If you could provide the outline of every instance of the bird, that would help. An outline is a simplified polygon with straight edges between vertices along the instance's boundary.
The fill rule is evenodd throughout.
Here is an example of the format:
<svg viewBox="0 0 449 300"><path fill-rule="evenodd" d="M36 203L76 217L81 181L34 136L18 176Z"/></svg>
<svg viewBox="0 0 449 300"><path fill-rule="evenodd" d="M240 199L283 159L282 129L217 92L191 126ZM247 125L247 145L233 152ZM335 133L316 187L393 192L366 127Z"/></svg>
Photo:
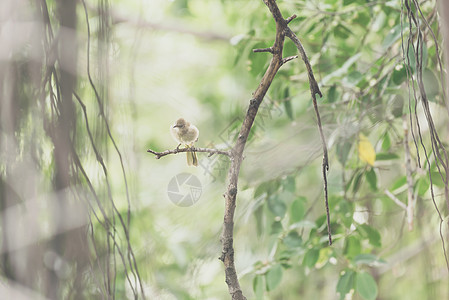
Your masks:
<svg viewBox="0 0 449 300"><path fill-rule="evenodd" d="M196 126L188 122L184 118L180 118L170 127L170 131L173 137L178 144L177 149L183 144L188 148L191 148L198 139L199 135L199 131ZM187 164L190 166L198 166L198 159L196 153L192 151L186 152L187 156Z"/></svg>

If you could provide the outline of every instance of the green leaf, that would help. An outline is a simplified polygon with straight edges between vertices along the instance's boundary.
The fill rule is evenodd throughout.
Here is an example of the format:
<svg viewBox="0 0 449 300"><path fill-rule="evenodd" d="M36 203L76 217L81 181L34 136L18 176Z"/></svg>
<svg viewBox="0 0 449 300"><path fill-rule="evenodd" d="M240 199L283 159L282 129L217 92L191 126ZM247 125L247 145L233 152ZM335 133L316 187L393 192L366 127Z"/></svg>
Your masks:
<svg viewBox="0 0 449 300"><path fill-rule="evenodd" d="M264 287L263 276L257 275L256 275L253 280L253 290L257 300L262 299L263 299Z"/></svg>
<svg viewBox="0 0 449 300"><path fill-rule="evenodd" d="M348 294L354 286L354 278L355 274L354 270L346 269L342 275L340 276L336 289L340 296L340 300L344 299L346 294Z"/></svg>
<svg viewBox="0 0 449 300"><path fill-rule="evenodd" d="M326 4L333 5L330 7L336 7L336 6L339 1L337 0L326 0L324 1Z"/></svg>
<svg viewBox="0 0 449 300"><path fill-rule="evenodd" d="M377 153L376 156L376 160L392 160L397 159L400 157L397 154L393 153L387 153L383 152L381 153Z"/></svg>
<svg viewBox="0 0 449 300"><path fill-rule="evenodd" d="M360 12L356 13L356 17L353 19L353 23L356 24L360 25L361 27L366 28L369 23L371 20L371 16L367 13L363 11L358 11Z"/></svg>
<svg viewBox="0 0 449 300"><path fill-rule="evenodd" d="M323 85L328 83L332 78L339 78L346 74L347 73L349 68L361 57L362 53L359 52L347 60L346 61L341 67L330 74L326 76L322 79L322 83Z"/></svg>
<svg viewBox="0 0 449 300"><path fill-rule="evenodd" d="M382 45L383 48L386 49L390 47L392 45L397 41L398 41L401 36L401 32L402 28L401 29L401 24L399 24L397 25L391 29L385 38Z"/></svg>
<svg viewBox="0 0 449 300"><path fill-rule="evenodd" d="M283 182L283 186L284 190L290 192L290 193L294 193L296 191L296 187L295 176L287 176L285 180Z"/></svg>
<svg viewBox="0 0 449 300"><path fill-rule="evenodd" d="M408 114L409 110L408 105L404 105L404 98L403 96L399 94L395 94L390 103L389 101L391 112L395 118L399 118L402 117L403 114ZM406 113L404 113L404 110L406 110Z"/></svg>
<svg viewBox="0 0 449 300"><path fill-rule="evenodd" d="M306 253L303 260L303 265L308 267L310 268L314 267L319 257L319 250L315 248L310 248Z"/></svg>
<svg viewBox="0 0 449 300"><path fill-rule="evenodd" d="M305 208L304 203L306 202L306 198L304 197L298 197L292 204L290 210L290 223L296 223L300 221L304 218L305 212Z"/></svg>
<svg viewBox="0 0 449 300"><path fill-rule="evenodd" d="M423 82L425 89L426 94L429 100L435 102L435 97L440 94L440 86L439 81L437 77L432 70L426 68L423 72L422 76L423 78Z"/></svg>
<svg viewBox="0 0 449 300"><path fill-rule="evenodd" d="M433 185L438 186L436 187L444 188L444 183L439 172L435 171L432 171L431 173L431 177Z"/></svg>
<svg viewBox="0 0 449 300"><path fill-rule="evenodd" d="M266 280L266 283L267 291L271 291L275 289L280 283L282 278L282 268L278 263L268 270L268 271L265 276Z"/></svg>
<svg viewBox="0 0 449 300"><path fill-rule="evenodd" d="M248 66L250 70L250 73L255 77L262 73L265 69L265 65L268 63L269 59L268 55L263 55L266 53L255 53L251 51L248 56L249 62ZM260 48L266 48L268 44L261 42L257 42L259 43L255 43L252 47L253 49Z"/></svg>
<svg viewBox="0 0 449 300"><path fill-rule="evenodd" d="M419 52L420 57L422 54L422 69L426 69L428 61L428 51L426 43L422 44L422 52L423 53ZM421 51L420 48L419 51Z"/></svg>
<svg viewBox="0 0 449 300"><path fill-rule="evenodd" d="M376 283L374 279L369 273L366 272L356 273L356 290L364 299L368 300L372 300L376 299L378 292L377 284Z"/></svg>
<svg viewBox="0 0 449 300"><path fill-rule="evenodd" d="M268 194L272 194L279 190L280 186L281 186L281 182L278 180L273 180L269 181L264 184L266 187L267 192Z"/></svg>
<svg viewBox="0 0 449 300"><path fill-rule="evenodd" d="M349 259L351 259L361 253L361 245L360 238L357 236L352 235L347 237L346 237L345 241L344 250L344 255Z"/></svg>
<svg viewBox="0 0 449 300"><path fill-rule="evenodd" d="M383 139L382 145L382 149L385 151L389 150L391 146L391 142L390 137L388 133L389 132L386 132ZM378 156L379 156L380 153L379 153L376 155L378 160L379 160Z"/></svg>
<svg viewBox="0 0 449 300"><path fill-rule="evenodd" d="M324 229L327 225L326 221L327 219L325 214L322 214L322 215L316 218L315 221L316 226L318 229L318 231L320 231Z"/></svg>
<svg viewBox="0 0 449 300"><path fill-rule="evenodd" d="M371 169L365 173L365 178L366 176L367 181L369 184L372 191L376 191L377 189L377 177L375 172L373 168L369 168Z"/></svg>
<svg viewBox="0 0 449 300"><path fill-rule="evenodd" d="M292 254L291 250L289 248L288 250L284 250L280 252L278 256L278 260L281 266L285 269L291 268L292 266L291 260Z"/></svg>
<svg viewBox="0 0 449 300"><path fill-rule="evenodd" d="M381 29L383 29L386 22L387 17L385 13L382 11L379 13L378 13L376 18L375 18L371 27L374 32L376 32L380 30Z"/></svg>
<svg viewBox="0 0 449 300"><path fill-rule="evenodd" d="M231 43L234 47L235 57L234 56L233 66L235 67L243 57L247 58L247 53L250 52L245 50L248 46L248 38L245 37L245 35L237 35L239 36L232 37L230 41Z"/></svg>
<svg viewBox="0 0 449 300"><path fill-rule="evenodd" d="M411 45L408 49L408 53L406 47L407 58L406 62L410 69L412 73L415 73L416 67L416 61L414 48Z"/></svg>
<svg viewBox="0 0 449 300"><path fill-rule="evenodd" d="M271 229L270 234L277 234L283 231L283 227L281 222L279 221L274 221L271 226Z"/></svg>
<svg viewBox="0 0 449 300"><path fill-rule="evenodd" d="M406 176L403 176L401 177L395 181L391 187L392 192L393 191L405 185L407 181Z"/></svg>
<svg viewBox="0 0 449 300"><path fill-rule="evenodd" d="M266 188L265 183L263 183L259 185L255 190L254 195L254 199L257 199L258 198L265 193L267 193L267 189Z"/></svg>
<svg viewBox="0 0 449 300"><path fill-rule="evenodd" d="M407 75L406 68L403 67L403 65L399 65L399 66L395 68L392 74L392 81L396 86L400 85L407 79Z"/></svg>
<svg viewBox="0 0 449 300"><path fill-rule="evenodd" d="M367 238L370 244L375 247L381 247L381 236L379 232L374 228L366 224L362 224L358 226L357 225L357 229L363 237Z"/></svg>
<svg viewBox="0 0 449 300"><path fill-rule="evenodd" d="M354 179L353 188L353 193L356 193L360 187L361 183L361 179L362 179L363 172L359 172L355 175Z"/></svg>
<svg viewBox="0 0 449 300"><path fill-rule="evenodd" d="M325 247L327 248L321 248L319 251L319 256L318 260L316 264L316 267L319 268L323 267L329 260L332 256L333 254L333 250L329 247Z"/></svg>
<svg viewBox="0 0 449 300"><path fill-rule="evenodd" d="M334 35L339 38L343 39L347 39L352 33L352 31L347 27L340 23L334 29Z"/></svg>
<svg viewBox="0 0 449 300"><path fill-rule="evenodd" d="M395 95L395 97L402 99L402 104L403 110L401 115L408 115L411 113L415 113L416 111L415 105L416 101L415 97L411 97L407 99L407 103L404 103L404 97L403 97L400 95Z"/></svg>
<svg viewBox="0 0 449 300"><path fill-rule="evenodd" d="M286 113L290 120L294 120L293 111L291 100L284 100L283 102L284 108L286 112Z"/></svg>
<svg viewBox="0 0 449 300"><path fill-rule="evenodd" d="M283 218L285 214L287 209L285 204L279 199L281 198L277 196L279 195L272 195L268 197L268 201L267 202L269 210L276 216Z"/></svg>
<svg viewBox="0 0 449 300"><path fill-rule="evenodd" d="M337 99L339 95L338 94L337 90L336 85L334 85L330 87L328 91L328 102L330 103L334 103Z"/></svg>
<svg viewBox="0 0 449 300"><path fill-rule="evenodd" d="M287 236L284 237L283 242L287 247L292 248L297 248L302 246L303 242L302 238L299 235L296 231L290 231Z"/></svg>
<svg viewBox="0 0 449 300"><path fill-rule="evenodd" d="M337 210L339 212L341 220L345 227L350 228L350 227L353 222L353 214L354 210L353 206L354 204L344 200L339 203Z"/></svg>
<svg viewBox="0 0 449 300"><path fill-rule="evenodd" d="M293 56L298 54L298 50L295 44L290 40L286 40L284 46L283 53L285 58L286 57Z"/></svg>
<svg viewBox="0 0 449 300"><path fill-rule="evenodd" d="M419 178L416 184L416 188L420 197L423 197L428 190L429 190L430 184L430 183L427 177Z"/></svg>

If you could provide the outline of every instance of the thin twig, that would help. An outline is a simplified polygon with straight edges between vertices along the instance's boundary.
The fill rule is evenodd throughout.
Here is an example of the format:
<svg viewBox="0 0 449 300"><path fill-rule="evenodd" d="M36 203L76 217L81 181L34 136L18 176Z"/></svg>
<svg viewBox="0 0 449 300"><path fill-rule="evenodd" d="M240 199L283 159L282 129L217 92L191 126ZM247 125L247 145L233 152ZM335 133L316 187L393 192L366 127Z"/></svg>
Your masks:
<svg viewBox="0 0 449 300"><path fill-rule="evenodd" d="M290 56L282 59L282 64L284 64L294 59L298 58L298 55L293 55L295 56Z"/></svg>
<svg viewBox="0 0 449 300"><path fill-rule="evenodd" d="M230 151L225 151L216 149L208 148L200 148L191 147L187 148L180 148L182 149L177 148L172 150L166 150L162 152L157 152L150 149L146 151L153 154L157 157L155 158L158 159L167 155L180 153L183 152L202 152L209 153L209 157L215 154L225 155L229 157L231 157L231 155Z"/></svg>
<svg viewBox="0 0 449 300"><path fill-rule="evenodd" d="M296 18L298 16L295 14L289 17L285 20L288 25L292 20Z"/></svg>
<svg viewBox="0 0 449 300"><path fill-rule="evenodd" d="M407 206L402 202L393 194L388 190L386 188L385 193L393 202L394 202L404 210L407 210Z"/></svg>
<svg viewBox="0 0 449 300"><path fill-rule="evenodd" d="M126 174L124 165L122 155L112 135L108 120L105 114L104 105L91 76L90 67L90 37L91 35L89 19L87 8L85 0L82 0L83 9L86 21L88 38L87 41L87 64L86 68L87 70L88 80L91 86L95 96L101 116L104 122L108 136L114 147L115 151L118 155L124 181L127 202L128 206L127 213L127 218L126 222L117 208L114 201L112 199L112 192L109 184L107 185L109 197L111 199L111 203L113 210L118 217L124 232L127 244L127 256L131 271L132 274L137 277L140 288L142 298L146 299L142 281L139 272L135 256L134 251L131 245L129 229L131 216L130 211L130 199ZM134 296L137 300L138 295L136 289L138 288L131 285Z"/></svg>
<svg viewBox="0 0 449 300"><path fill-rule="evenodd" d="M261 48L253 49L254 54L255 53L262 52L266 52L273 53L273 48L271 47L267 47L269 48Z"/></svg>
<svg viewBox="0 0 449 300"><path fill-rule="evenodd" d="M320 90L317 82L314 76L311 66L304 48L301 42L297 36L292 32L290 28L286 27L285 30L285 35L293 41L299 51L302 58L306 67L309 80L309 85L311 93L319 131L322 144L323 152L322 171L324 187L325 199L325 208L326 210L327 224L329 245L332 245L332 238L330 224L330 217L328 201L328 192L327 173L329 169L328 152L325 138L322 126L316 96L317 93L322 98L322 94Z"/></svg>
<svg viewBox="0 0 449 300"><path fill-rule="evenodd" d="M405 0L401 5L405 6L409 23L409 36L407 42L407 51L404 55L407 59L408 67L408 71L412 75L408 79L412 82L413 92L415 102L414 111L415 118L418 129L418 134L419 140L424 152L427 165L430 184L431 199L440 220L439 231L442 244L442 250L444 254L447 269L449 270L449 258L446 252L445 239L442 230L442 225L444 220L435 199L431 169L429 158L430 153L428 154L422 138L417 111L418 98L415 86L415 80L416 80L420 98L425 117L427 121L430 135L432 152L435 159L435 165L441 178L444 183L444 193L447 207L449 210L449 164L446 150L440 139L434 124L423 80L422 68L423 56L423 45L424 41L422 31L420 25L422 21L418 18L420 14L424 21L428 26L427 21L421 11L419 3L415 0ZM416 78L412 73L409 66L411 65L409 54L410 45L414 51L416 67ZM413 41L414 36L417 40L415 49ZM412 23L415 26L416 32L414 35ZM421 13L416 15L415 14L416 10ZM429 25L428 30L433 31ZM410 6L414 4L414 9ZM438 61L440 56L437 54Z"/></svg>

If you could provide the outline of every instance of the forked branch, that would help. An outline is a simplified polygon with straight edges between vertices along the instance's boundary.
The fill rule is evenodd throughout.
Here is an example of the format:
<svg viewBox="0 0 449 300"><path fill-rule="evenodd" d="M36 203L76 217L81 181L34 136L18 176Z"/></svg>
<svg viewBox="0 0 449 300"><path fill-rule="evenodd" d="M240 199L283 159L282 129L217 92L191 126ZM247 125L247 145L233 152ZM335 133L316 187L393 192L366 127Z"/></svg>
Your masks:
<svg viewBox="0 0 449 300"><path fill-rule="evenodd" d="M228 290L233 300L241 300L246 299L241 289L235 267L234 260L233 235L234 224L233 220L236 206L236 197L238 189L238 178L243 157L245 146L259 108L276 74L282 65L287 62L299 56L283 57L283 48L286 37L290 38L295 44L306 66L312 96L321 138L323 146L323 170L327 216L328 224L329 244L332 244L330 229L329 212L327 202L327 181L326 176L328 168L328 162L327 149L317 105L316 94L322 96L321 92L315 79L308 59L304 49L299 39L291 30L287 25L297 16L294 15L284 20L275 0L264 0L264 2L271 12L276 23L276 33L274 45L268 48L254 49L253 52L268 52L273 54L269 65L250 101L249 106L234 147L229 151L221 151L213 149L206 149L200 148L167 150L163 152L156 152L148 149L148 152L153 153L158 158L170 154L191 151L215 153L229 156L231 161L231 165L229 169L227 179L228 185L224 194L225 202L225 206L223 228L221 236L222 249L222 253L219 259L224 263L225 269L225 281L228 286Z"/></svg>
<svg viewBox="0 0 449 300"><path fill-rule="evenodd" d="M323 144L323 173L325 185L325 191L328 226L329 228L329 215L327 203L327 183L326 174L328 167L327 149L323 134L318 110L316 102L316 94L322 96L312 71L309 61L300 41L287 25L297 16L294 15L288 19L284 19L277 5L275 0L264 0L264 2L270 10L276 23L276 33L274 45L268 48L254 50L254 52L269 52L273 55L270 63L258 87L254 93L241 128L235 145L232 150L231 161L231 165L228 175L228 185L226 193L224 195L226 201L225 206L224 224L221 238L222 246L222 254L220 258L223 262L225 266L226 282L228 285L228 289L233 299L246 299L243 295L239 283L234 263L233 234L233 218L235 210L238 181L238 177L243 157L243 152L251 129L258 111L260 105L280 67L286 62L294 58L283 58L282 56L285 37L289 37L296 45L306 65L314 105L317 116L320 133ZM329 243L332 244L330 229L328 229L329 237Z"/></svg>

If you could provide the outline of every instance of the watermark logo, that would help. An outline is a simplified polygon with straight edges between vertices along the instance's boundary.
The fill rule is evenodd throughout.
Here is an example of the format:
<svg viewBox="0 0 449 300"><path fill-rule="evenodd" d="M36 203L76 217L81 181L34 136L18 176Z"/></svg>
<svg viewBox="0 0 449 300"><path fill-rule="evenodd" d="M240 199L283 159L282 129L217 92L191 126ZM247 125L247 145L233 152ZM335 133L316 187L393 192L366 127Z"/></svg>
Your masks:
<svg viewBox="0 0 449 300"><path fill-rule="evenodd" d="M199 199L202 193L202 186L200 181L195 175L188 173L180 173L171 179L168 185L167 191L169 199L177 206L186 207L190 206L196 203Z"/></svg>

